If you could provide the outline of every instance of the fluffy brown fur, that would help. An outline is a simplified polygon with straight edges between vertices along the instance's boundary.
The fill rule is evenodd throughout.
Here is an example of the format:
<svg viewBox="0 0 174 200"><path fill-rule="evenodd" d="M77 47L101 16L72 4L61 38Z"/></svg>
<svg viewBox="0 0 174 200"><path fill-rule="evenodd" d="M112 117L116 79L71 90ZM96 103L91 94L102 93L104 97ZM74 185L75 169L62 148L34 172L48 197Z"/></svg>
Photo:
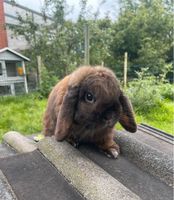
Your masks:
<svg viewBox="0 0 174 200"><path fill-rule="evenodd" d="M113 139L114 135L113 130L115 123L118 122L127 130L131 132L135 132L137 127L134 119L133 110L130 102L120 89L119 83L112 71L107 68L99 66L94 67L88 66L84 66L79 68L71 74L67 76L55 86L49 96L48 103L44 119L44 132L45 136L50 136L55 135L55 138L59 141L66 139L72 143L75 144L83 142L88 142L93 143L108 154L116 158L119 152L119 147Z"/></svg>

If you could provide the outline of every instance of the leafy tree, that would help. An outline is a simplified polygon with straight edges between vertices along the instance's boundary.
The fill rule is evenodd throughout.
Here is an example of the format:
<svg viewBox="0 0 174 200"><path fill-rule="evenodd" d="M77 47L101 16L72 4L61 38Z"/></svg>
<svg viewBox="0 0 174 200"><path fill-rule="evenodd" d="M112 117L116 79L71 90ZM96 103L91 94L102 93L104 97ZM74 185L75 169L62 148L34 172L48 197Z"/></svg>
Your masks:
<svg viewBox="0 0 174 200"><path fill-rule="evenodd" d="M72 67L77 65L82 62L83 55L82 55L81 51L82 29L79 24L71 21L65 20L65 1L51 1L47 0L43 12L45 15L49 14L51 9L51 14L53 18L52 24L48 24L40 25L35 22L31 17L27 16L23 19L19 14L18 18L19 22L19 26L12 26L9 28L13 29L16 35L22 35L29 42L30 48L25 52L31 56L29 56L33 62L31 64L36 67L37 66L36 57L38 55L42 56L42 61L47 70L53 72L60 78L72 70Z"/></svg>
<svg viewBox="0 0 174 200"><path fill-rule="evenodd" d="M172 39L172 19L173 15L171 7L173 1L169 0L144 0L140 1L136 0L120 0L120 13L118 19L114 21L106 17L103 19L99 19L99 7L94 14L91 12L87 6L87 0L80 0L81 10L76 21L67 20L66 16L71 10L65 0L46 0L42 10L44 20L46 20L46 16L50 16L53 20L51 24L46 24L40 25L33 21L32 17L28 16L24 19L19 15L20 26L12 27L16 34L24 36L30 45L30 49L26 52L32 60L31 65L33 68L37 66L36 57L38 55L42 56L42 61L49 74L50 73L54 73L58 78L61 78L78 66L84 64L84 27L87 22L90 29L90 64L97 65L103 63L114 70L118 76L122 76L123 57L125 52L128 52L129 62L128 74L132 77L136 76L136 71L141 71L141 68L148 67L149 73L158 76L161 74L168 74L167 72L172 69L168 67L172 61L173 57ZM103 4L106 1L102 0L99 6Z"/></svg>
<svg viewBox="0 0 174 200"><path fill-rule="evenodd" d="M172 48L172 20L173 14L170 8L171 4L171 1L157 0L145 0L139 1L121 0L121 12L118 20L115 24L114 31L115 29L115 35L114 40L111 46L113 53L114 57L121 59L123 54L127 51L129 55L129 60L131 64L130 72L134 72L135 70L139 70L143 67L148 67L151 74L160 75L158 74L162 73L166 62L172 62L171 57L169 58L168 54Z"/></svg>

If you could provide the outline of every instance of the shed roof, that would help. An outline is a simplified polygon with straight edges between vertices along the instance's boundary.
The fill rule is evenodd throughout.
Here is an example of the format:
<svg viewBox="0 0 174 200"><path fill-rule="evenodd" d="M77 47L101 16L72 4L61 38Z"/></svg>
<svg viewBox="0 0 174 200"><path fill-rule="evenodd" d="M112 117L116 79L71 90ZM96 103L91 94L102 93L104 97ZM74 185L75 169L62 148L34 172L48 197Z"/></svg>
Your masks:
<svg viewBox="0 0 174 200"><path fill-rule="evenodd" d="M0 54L5 52L6 51L7 51L21 58L26 61L30 61L30 59L17 52L16 51L11 49L7 47L6 47L2 49L0 49Z"/></svg>

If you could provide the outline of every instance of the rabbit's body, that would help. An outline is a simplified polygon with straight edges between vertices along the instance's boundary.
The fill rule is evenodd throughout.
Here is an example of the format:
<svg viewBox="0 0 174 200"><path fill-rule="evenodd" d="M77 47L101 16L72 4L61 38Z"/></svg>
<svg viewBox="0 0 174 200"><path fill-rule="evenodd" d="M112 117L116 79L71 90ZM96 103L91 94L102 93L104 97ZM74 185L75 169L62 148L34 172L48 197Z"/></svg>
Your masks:
<svg viewBox="0 0 174 200"><path fill-rule="evenodd" d="M114 142L113 137L114 137L113 130L115 123L119 121L123 126L123 127L132 132L136 132L136 124L134 120L133 113L130 102L129 102L120 89L119 84L113 72L106 68L98 66L99 67L81 67L71 74L67 76L55 86L49 96L47 108L44 119L44 134L47 136L55 135L56 139L59 141L66 139L72 143L90 142L95 144L112 156L117 157L119 150L118 145Z"/></svg>

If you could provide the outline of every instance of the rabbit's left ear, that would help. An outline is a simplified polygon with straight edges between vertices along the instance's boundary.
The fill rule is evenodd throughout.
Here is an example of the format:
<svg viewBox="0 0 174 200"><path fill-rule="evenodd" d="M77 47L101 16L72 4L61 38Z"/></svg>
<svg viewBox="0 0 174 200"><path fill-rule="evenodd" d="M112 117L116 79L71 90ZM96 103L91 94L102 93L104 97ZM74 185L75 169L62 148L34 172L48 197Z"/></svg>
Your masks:
<svg viewBox="0 0 174 200"><path fill-rule="evenodd" d="M121 94L119 100L121 104L122 108L121 116L120 117L119 121L120 123L127 131L132 132L136 132L137 128L137 125L135 121L134 114L133 110L132 105L128 98L121 92Z"/></svg>
<svg viewBox="0 0 174 200"><path fill-rule="evenodd" d="M55 131L55 136L56 140L61 141L65 139L68 135L70 131L71 126L73 122L73 118L75 113L76 103L77 105L79 91L79 87L75 86L76 87L69 87L68 90L65 95L63 99L62 105L61 105L59 113L57 117L57 121Z"/></svg>

